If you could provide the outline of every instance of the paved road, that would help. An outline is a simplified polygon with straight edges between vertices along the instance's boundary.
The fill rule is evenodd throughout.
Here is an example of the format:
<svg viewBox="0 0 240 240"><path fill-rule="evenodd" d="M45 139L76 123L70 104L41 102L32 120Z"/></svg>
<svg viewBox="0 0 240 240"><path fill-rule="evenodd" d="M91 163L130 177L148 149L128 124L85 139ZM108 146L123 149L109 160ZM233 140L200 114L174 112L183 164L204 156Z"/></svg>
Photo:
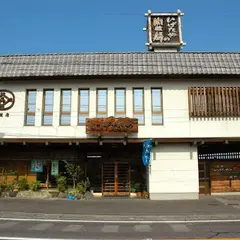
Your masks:
<svg viewBox="0 0 240 240"><path fill-rule="evenodd" d="M213 216L220 215L235 215L240 214L240 195L237 198L232 200L221 198L206 197L199 200L173 201L160 201L138 200L101 200L79 201L57 200L33 200L11 199L0 199L0 213L6 213L4 214L15 212L25 213L52 214L64 214L87 215L99 215L103 216L106 215L139 216L164 216L166 215L174 217L178 215L184 216L209 215Z"/></svg>
<svg viewBox="0 0 240 240"><path fill-rule="evenodd" d="M38 221L6 221L0 220L0 239L14 239L14 237L23 238L29 238L66 239L123 239L129 238L134 239L151 239L194 238L240 238L240 222L222 223L211 223L207 222L203 223L126 223L105 223L107 222L98 223L64 222Z"/></svg>

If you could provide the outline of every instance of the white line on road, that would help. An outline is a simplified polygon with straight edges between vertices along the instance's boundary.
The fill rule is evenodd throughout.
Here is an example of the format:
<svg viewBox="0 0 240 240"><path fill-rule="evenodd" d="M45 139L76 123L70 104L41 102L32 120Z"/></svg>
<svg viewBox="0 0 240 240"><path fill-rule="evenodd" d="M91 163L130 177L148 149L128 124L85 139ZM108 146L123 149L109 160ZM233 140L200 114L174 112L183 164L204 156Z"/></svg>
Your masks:
<svg viewBox="0 0 240 240"><path fill-rule="evenodd" d="M83 227L83 225L69 225L61 230L64 232L76 232L82 229Z"/></svg>
<svg viewBox="0 0 240 240"><path fill-rule="evenodd" d="M81 238L76 239L72 239L60 238L36 238L20 237L4 237L0 236L0 239L3 240L87 240L82 238L80 239ZM90 240L102 240L100 239L87 239Z"/></svg>
<svg viewBox="0 0 240 240"><path fill-rule="evenodd" d="M0 221L13 221L32 222L53 222L72 223L124 223L122 224L135 223L149 224L160 223L177 223L175 224L182 223L231 223L240 222L240 219L226 219L216 220L212 219L202 220L150 220L101 220L90 220L64 219L38 219L30 218L32 219L22 218L0 218Z"/></svg>
<svg viewBox="0 0 240 240"><path fill-rule="evenodd" d="M190 232L190 229L184 224L169 224L169 225L173 230L175 232Z"/></svg>
<svg viewBox="0 0 240 240"><path fill-rule="evenodd" d="M52 227L53 225L53 223L40 223L28 229L31 230L40 231L44 231Z"/></svg>

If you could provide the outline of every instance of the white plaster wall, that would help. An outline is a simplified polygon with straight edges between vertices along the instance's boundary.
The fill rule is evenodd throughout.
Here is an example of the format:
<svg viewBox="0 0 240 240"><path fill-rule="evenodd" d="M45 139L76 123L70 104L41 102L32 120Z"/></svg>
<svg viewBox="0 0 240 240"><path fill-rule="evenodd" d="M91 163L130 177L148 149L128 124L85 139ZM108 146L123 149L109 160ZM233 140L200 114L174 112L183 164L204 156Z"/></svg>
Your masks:
<svg viewBox="0 0 240 240"><path fill-rule="evenodd" d="M198 180L198 166L197 147L189 144L161 144L154 147L152 152L151 159L151 165L149 168L149 187L150 199L154 200L169 199L194 199L198 198L199 187Z"/></svg>
<svg viewBox="0 0 240 240"><path fill-rule="evenodd" d="M235 137L240 135L240 121L237 119L212 119L208 120L204 119L194 120L189 120L188 105L188 87L195 86L240 86L239 82L231 80L217 81L207 80L203 81L199 80L189 79L185 81L181 80L159 79L152 80L146 79L132 80L128 79L122 80L106 80L78 79L80 80L38 81L30 81L0 82L0 89L7 89L15 92L16 101L14 107L8 111L10 115L9 119L5 117L0 118L0 133L4 133L6 138L16 137L31 138L62 138L60 137L82 138L86 137L84 126L77 126L77 115L78 101L77 92L78 88L90 88L90 117L96 117L96 88L101 88L108 87L108 112L109 116L114 115L114 88L122 87L126 87L127 117L133 117L133 104L132 87L144 87L145 91L145 126L139 126L139 133L132 137L149 138L156 138L209 137ZM163 102L164 124L161 126L152 126L151 121L151 87L162 87L163 91ZM60 92L61 88L72 88L72 113L71 126L59 126ZM41 126L42 114L42 104L43 88L55 88L54 103L54 107L53 126ZM24 126L25 96L26 89L32 89L34 88L38 90L37 99L36 122L35 127Z"/></svg>

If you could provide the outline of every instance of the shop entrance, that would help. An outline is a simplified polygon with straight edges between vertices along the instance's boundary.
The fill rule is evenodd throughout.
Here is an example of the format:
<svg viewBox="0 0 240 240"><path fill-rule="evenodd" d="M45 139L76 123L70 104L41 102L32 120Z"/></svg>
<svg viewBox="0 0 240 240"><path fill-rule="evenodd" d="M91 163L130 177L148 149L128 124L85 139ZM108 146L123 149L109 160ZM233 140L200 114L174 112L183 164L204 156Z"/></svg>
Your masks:
<svg viewBox="0 0 240 240"><path fill-rule="evenodd" d="M206 195L210 194L210 178L209 169L209 165L207 161L199 161L198 165L199 167L199 192L200 194L204 194Z"/></svg>
<svg viewBox="0 0 240 240"><path fill-rule="evenodd" d="M115 161L117 162L104 162L102 165L102 192L103 196L129 196L130 194L130 167L129 163L123 162L119 162Z"/></svg>

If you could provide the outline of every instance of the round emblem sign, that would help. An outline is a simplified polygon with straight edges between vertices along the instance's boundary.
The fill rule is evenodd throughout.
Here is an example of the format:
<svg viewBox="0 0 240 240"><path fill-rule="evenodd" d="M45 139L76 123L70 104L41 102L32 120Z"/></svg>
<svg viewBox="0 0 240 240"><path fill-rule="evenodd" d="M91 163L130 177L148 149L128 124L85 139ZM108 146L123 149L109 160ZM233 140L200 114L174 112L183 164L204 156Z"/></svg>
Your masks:
<svg viewBox="0 0 240 240"><path fill-rule="evenodd" d="M14 93L8 90L0 90L0 111L5 111L11 109L14 105L15 101L15 97Z"/></svg>

